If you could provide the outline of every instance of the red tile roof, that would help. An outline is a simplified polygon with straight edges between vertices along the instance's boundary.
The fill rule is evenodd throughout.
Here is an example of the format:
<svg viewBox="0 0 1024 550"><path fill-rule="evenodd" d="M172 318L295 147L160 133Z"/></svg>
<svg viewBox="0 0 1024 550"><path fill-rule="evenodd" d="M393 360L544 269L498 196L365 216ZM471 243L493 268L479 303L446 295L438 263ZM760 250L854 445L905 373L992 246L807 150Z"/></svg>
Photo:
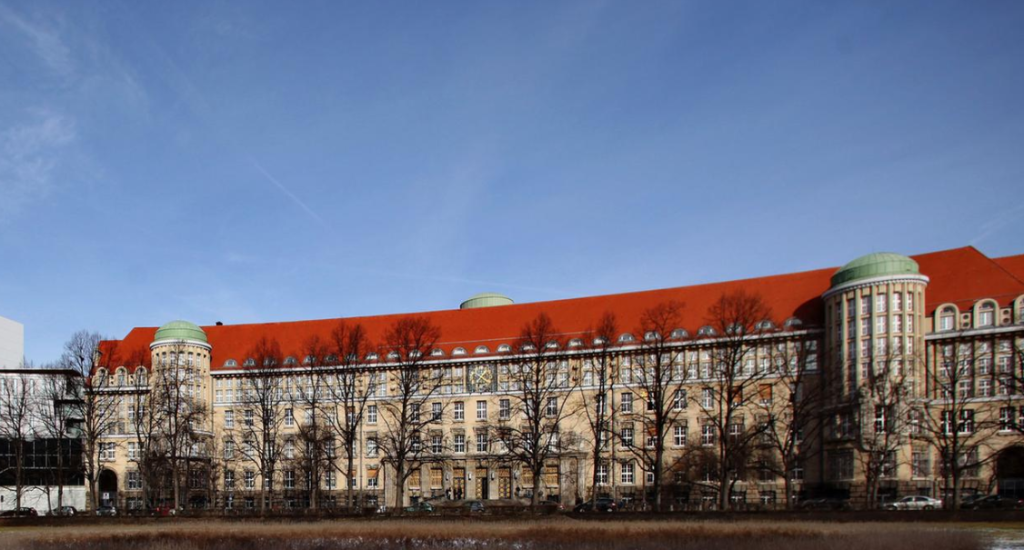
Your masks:
<svg viewBox="0 0 1024 550"><path fill-rule="evenodd" d="M1012 274L1019 280L1024 281L1024 254L1019 255L1002 257L993 260L1004 269Z"/></svg>
<svg viewBox="0 0 1024 550"><path fill-rule="evenodd" d="M464 310L455 309L431 312L347 318L348 325L363 324L371 342L380 342L389 326L398 318L411 315L424 315L441 328L441 341L438 345L449 358L456 347L463 347L470 357L478 345L486 345L492 353L503 343L512 344L525 324L542 312L548 314L557 328L569 339L595 325L606 311L614 312L621 331L636 333L642 311L664 301L674 300L685 303L683 327L693 334L707 322L707 310L721 295L740 289L760 294L772 309L774 321L779 325L790 317L798 317L807 326L820 326L823 312L820 295L829 288L830 278L837 267L811 271L684 287ZM930 277L926 307L929 315L939 303L953 302L963 307L982 297L996 298L1002 305L1024 293L1024 284L1007 270L972 247L966 247L915 256L923 273ZM264 336L277 340L283 353L301 360L303 343L314 334L326 339L341 319L320 320L202 327L212 347L212 370L221 370L228 359L242 363L255 342ZM102 342L111 365L116 365L133 351L145 356L144 364L148 364L148 347L154 337L155 327L134 328L123 340Z"/></svg>

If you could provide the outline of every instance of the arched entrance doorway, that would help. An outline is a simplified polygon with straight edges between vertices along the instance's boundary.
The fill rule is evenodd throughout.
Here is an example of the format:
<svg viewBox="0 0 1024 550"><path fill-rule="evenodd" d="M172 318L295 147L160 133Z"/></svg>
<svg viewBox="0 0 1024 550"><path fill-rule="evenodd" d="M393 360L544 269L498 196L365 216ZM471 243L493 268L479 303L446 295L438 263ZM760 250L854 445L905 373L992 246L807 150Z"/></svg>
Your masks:
<svg viewBox="0 0 1024 550"><path fill-rule="evenodd" d="M1014 498L1024 498L1024 446L1013 446L1000 452L996 462L996 474L998 493L1003 496Z"/></svg>
<svg viewBox="0 0 1024 550"><path fill-rule="evenodd" d="M117 477L116 473L109 469L101 470L98 480L98 490L100 494L100 502L101 506L116 506L118 491Z"/></svg>

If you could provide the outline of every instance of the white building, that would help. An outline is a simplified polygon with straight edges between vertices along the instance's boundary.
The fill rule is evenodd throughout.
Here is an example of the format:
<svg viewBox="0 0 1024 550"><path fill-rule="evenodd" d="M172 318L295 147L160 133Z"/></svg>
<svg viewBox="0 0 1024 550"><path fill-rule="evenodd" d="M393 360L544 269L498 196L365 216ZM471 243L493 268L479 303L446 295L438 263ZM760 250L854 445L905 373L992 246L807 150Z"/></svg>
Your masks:
<svg viewBox="0 0 1024 550"><path fill-rule="evenodd" d="M21 367L24 355L24 328L22 324L0 316L0 369L16 369Z"/></svg>

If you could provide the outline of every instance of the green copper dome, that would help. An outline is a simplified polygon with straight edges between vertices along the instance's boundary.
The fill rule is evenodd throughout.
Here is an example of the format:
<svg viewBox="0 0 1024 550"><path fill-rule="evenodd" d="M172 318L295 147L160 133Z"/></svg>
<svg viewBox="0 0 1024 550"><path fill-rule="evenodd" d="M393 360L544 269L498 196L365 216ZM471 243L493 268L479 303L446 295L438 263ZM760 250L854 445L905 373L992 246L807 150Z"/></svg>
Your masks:
<svg viewBox="0 0 1024 550"><path fill-rule="evenodd" d="M920 275L918 263L910 258L899 254L883 252L870 254L856 259L848 263L836 272L831 279L832 288L852 281L877 277L900 275Z"/></svg>
<svg viewBox="0 0 1024 550"><path fill-rule="evenodd" d="M481 293L473 296L461 303L460 309L468 309L488 307L506 305L510 305L514 303L512 299L503 295L495 293Z"/></svg>
<svg viewBox="0 0 1024 550"><path fill-rule="evenodd" d="M154 342L166 340L187 340L198 341L208 343L207 337L204 331L198 326L190 322L181 320L177 320L165 324L158 329L155 334Z"/></svg>

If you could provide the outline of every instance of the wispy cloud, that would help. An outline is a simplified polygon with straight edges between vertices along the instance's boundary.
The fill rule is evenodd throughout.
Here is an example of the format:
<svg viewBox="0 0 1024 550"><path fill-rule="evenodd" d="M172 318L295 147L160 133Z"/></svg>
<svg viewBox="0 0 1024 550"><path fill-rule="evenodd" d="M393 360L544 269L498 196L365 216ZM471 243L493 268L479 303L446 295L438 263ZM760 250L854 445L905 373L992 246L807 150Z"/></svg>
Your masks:
<svg viewBox="0 0 1024 550"><path fill-rule="evenodd" d="M1019 222L1024 211L1024 202L1001 212L992 219L981 225L981 230L969 243L974 246L996 233L1012 222Z"/></svg>
<svg viewBox="0 0 1024 550"><path fill-rule="evenodd" d="M309 207L306 203L301 200L274 176L265 169L257 160L249 158L253 167L292 201L323 227L328 228L326 221Z"/></svg>
<svg viewBox="0 0 1024 550"><path fill-rule="evenodd" d="M0 22L17 30L26 37L33 52L48 66L55 72L62 76L69 76L75 72L75 65L73 61L72 52L56 29L32 22L5 6L0 5Z"/></svg>
<svg viewBox="0 0 1024 550"><path fill-rule="evenodd" d="M45 197L52 191L54 173L60 163L61 151L76 139L75 123L59 113L47 110L38 110L33 113L34 121L13 127L0 133L0 223L8 221L30 203Z"/></svg>

